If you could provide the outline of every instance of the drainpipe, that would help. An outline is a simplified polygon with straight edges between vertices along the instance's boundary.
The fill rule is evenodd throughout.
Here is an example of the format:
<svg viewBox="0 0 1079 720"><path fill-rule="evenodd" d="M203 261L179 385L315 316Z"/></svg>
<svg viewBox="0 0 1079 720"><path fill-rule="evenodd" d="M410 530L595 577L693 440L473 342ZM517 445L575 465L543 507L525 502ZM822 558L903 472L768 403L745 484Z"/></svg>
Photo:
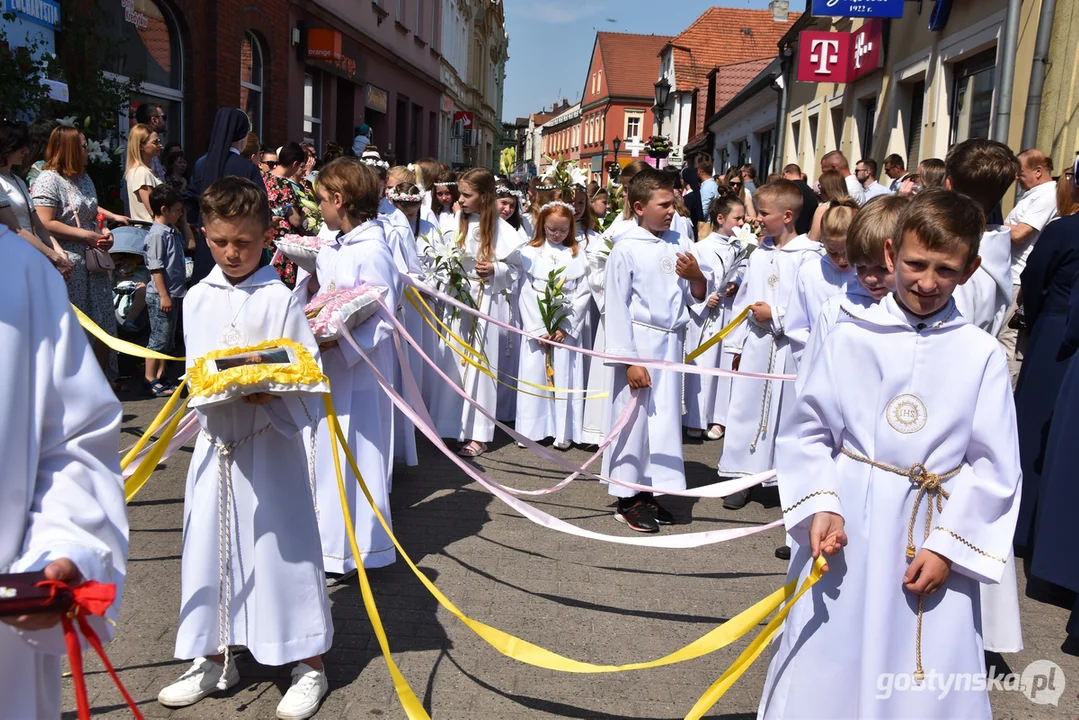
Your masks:
<svg viewBox="0 0 1079 720"><path fill-rule="evenodd" d="M1022 0L1008 0L1007 11L1004 30L1001 40L1001 53L998 53L998 63L1001 68L1000 90L993 134L993 139L1008 145L1018 38Z"/></svg>
<svg viewBox="0 0 1079 720"><path fill-rule="evenodd" d="M781 61L780 74L773 85L778 85L779 95L776 124L777 132L775 150L771 169L762 169L762 172L780 172L784 164L784 159L789 103L789 93L791 81L791 70L793 66L790 47L786 46L780 52Z"/></svg>
<svg viewBox="0 0 1079 720"><path fill-rule="evenodd" d="M1049 60L1052 26L1055 12L1056 0L1042 0L1040 16L1032 66L1030 86L1024 121L1021 149L1033 148L1037 145L1041 109L1044 86Z"/></svg>

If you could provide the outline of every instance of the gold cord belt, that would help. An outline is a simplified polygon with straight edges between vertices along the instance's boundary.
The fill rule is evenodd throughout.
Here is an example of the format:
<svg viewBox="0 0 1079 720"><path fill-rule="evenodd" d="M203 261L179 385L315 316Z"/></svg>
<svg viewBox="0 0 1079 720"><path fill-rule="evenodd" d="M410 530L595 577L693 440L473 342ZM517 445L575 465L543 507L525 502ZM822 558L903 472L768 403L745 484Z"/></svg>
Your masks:
<svg viewBox="0 0 1079 720"><path fill-rule="evenodd" d="M951 496L943 487L941 483L958 475L961 467L944 474L929 473L923 464L917 463L906 470L893 466L876 462L842 447L840 452L854 460L909 479L912 484L918 487L908 528L908 541L906 552L907 558L915 558L913 535L918 513L923 497L928 496L926 521L923 542L929 538L935 503L937 513L943 513L943 501ZM925 675L922 664L921 641L925 594L919 594L918 599L917 631L916 636L916 659L917 667L913 677L916 681L921 682Z"/></svg>

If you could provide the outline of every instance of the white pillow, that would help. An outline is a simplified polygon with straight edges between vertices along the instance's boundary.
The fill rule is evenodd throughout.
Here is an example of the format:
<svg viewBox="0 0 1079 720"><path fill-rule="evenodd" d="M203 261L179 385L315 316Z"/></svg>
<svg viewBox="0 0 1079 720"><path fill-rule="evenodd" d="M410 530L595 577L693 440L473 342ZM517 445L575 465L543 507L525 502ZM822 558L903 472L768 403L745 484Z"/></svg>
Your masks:
<svg viewBox="0 0 1079 720"><path fill-rule="evenodd" d="M293 234L288 234L276 241L277 249L285 256L292 261L299 267L310 273L315 273L318 252L328 243L316 236L304 236Z"/></svg>
<svg viewBox="0 0 1079 720"><path fill-rule="evenodd" d="M379 308L378 301L384 300L388 291L387 288L363 284L357 287L343 290L331 290L318 294L304 309L316 339L320 344L340 339L342 326L345 330L352 330L372 316Z"/></svg>

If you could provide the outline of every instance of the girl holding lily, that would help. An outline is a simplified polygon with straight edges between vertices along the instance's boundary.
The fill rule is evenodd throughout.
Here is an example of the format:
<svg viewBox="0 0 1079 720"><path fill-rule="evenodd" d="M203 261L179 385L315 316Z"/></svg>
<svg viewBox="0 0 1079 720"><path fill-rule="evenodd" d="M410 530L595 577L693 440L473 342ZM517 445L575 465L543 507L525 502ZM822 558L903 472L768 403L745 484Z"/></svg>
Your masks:
<svg viewBox="0 0 1079 720"><path fill-rule="evenodd" d="M464 173L458 180L461 210L456 244L465 254L463 264L471 304L481 312L506 323L511 319L510 291L519 276L517 254L521 244L520 235L497 213L496 188L493 174L485 168L474 168ZM498 359L505 350L507 337L504 331L474 316L462 313L455 324L461 336L471 347L461 349L473 362L464 361L462 388L492 416L497 412ZM494 434L494 422L470 405L464 405L454 433L462 443L459 453L465 457L475 457L484 453ZM445 429L439 428L443 436L449 436Z"/></svg>
<svg viewBox="0 0 1079 720"><path fill-rule="evenodd" d="M563 451L582 439L584 400L582 394L559 392L555 390L584 388L584 358L578 353L546 344L543 339L575 346L580 345L591 301L588 279L590 268L586 253L578 241L576 212L573 205L558 200L543 206L538 214L535 238L520 250L521 280L521 328L528 333L540 336L541 340L524 339L520 359L518 379L529 384L520 387L516 411L516 430L534 441L553 437L555 447Z"/></svg>

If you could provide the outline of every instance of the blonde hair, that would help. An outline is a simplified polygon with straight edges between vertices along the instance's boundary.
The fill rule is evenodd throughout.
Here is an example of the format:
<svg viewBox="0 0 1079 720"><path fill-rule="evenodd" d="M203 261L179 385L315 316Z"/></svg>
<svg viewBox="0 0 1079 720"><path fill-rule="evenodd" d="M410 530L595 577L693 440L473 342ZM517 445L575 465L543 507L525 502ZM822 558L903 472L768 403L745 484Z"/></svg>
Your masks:
<svg viewBox="0 0 1079 720"><path fill-rule="evenodd" d="M148 167L142 157L142 148L147 142L151 135L155 133L149 125L140 123L131 128L128 137L126 155L126 169L130 170L140 166Z"/></svg>
<svg viewBox="0 0 1079 720"><path fill-rule="evenodd" d="M825 213L821 221L821 228L822 240L826 238L833 240L846 236L858 210L856 202L852 199L846 199L832 205Z"/></svg>
<svg viewBox="0 0 1079 720"><path fill-rule="evenodd" d="M885 265L885 242L894 237L899 219L911 198L894 195L888 195L870 200L856 214L847 231L847 259L853 265Z"/></svg>
<svg viewBox="0 0 1079 720"><path fill-rule="evenodd" d="M393 166L387 172L387 181L392 179L397 181L397 184L404 183L416 184L417 180L414 172L405 166Z"/></svg>

